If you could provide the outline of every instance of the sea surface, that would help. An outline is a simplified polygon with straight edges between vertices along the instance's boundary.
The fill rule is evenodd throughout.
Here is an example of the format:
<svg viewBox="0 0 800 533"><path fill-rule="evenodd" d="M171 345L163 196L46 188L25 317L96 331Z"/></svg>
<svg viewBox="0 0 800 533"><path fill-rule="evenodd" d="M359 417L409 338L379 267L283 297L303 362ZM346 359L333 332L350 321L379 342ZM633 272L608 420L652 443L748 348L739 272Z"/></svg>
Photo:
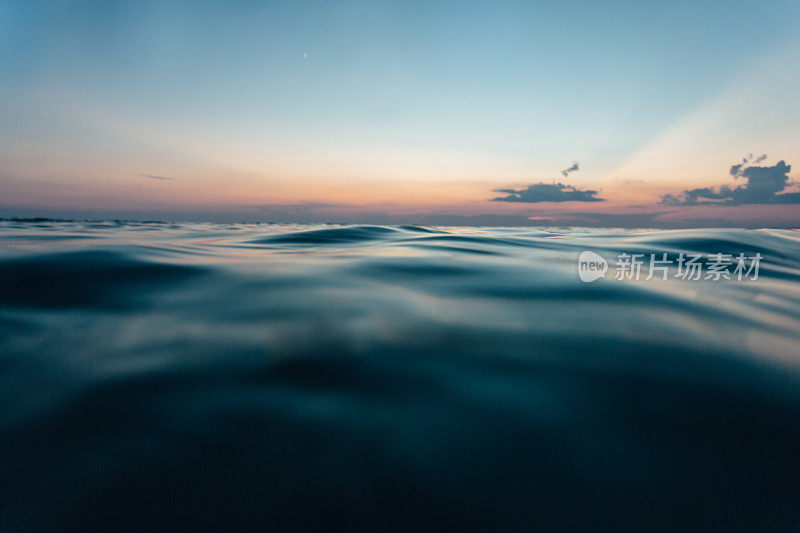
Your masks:
<svg viewBox="0 0 800 533"><path fill-rule="evenodd" d="M562 229L188 224L1 220L0 225L0 531L370 531L701 530L796 531L800 528L800 232L788 230L715 230L643 231ZM761 256L757 278L682 280L673 269L663 278L616 279L617 258L622 254L698 254L707 268L710 254ZM578 256L588 249L610 262L606 276L588 284L578 279Z"/></svg>

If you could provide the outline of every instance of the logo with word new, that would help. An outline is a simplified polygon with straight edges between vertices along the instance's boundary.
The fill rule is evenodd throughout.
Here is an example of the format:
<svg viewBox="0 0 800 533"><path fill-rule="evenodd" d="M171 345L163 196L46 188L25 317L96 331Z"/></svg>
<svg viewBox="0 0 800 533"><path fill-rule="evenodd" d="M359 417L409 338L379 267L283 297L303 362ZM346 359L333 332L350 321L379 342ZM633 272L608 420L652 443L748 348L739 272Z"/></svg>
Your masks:
<svg viewBox="0 0 800 533"><path fill-rule="evenodd" d="M608 269L608 263L602 256L592 251L583 251L580 255L578 261L578 273L582 282L592 282L603 277Z"/></svg>

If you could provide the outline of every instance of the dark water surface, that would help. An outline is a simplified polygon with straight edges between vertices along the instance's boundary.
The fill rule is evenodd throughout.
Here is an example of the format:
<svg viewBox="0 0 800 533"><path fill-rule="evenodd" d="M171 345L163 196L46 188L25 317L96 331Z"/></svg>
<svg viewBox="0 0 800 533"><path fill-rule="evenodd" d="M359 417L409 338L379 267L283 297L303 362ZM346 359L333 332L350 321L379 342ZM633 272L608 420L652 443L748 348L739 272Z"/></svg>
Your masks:
<svg viewBox="0 0 800 533"><path fill-rule="evenodd" d="M524 229L88 223L0 221L0 531L329 530L486 530L587 529L796 531L800 525L800 232L725 230L578 233ZM613 260L620 252L762 254L758 280L617 280L579 281L576 260L583 249Z"/></svg>

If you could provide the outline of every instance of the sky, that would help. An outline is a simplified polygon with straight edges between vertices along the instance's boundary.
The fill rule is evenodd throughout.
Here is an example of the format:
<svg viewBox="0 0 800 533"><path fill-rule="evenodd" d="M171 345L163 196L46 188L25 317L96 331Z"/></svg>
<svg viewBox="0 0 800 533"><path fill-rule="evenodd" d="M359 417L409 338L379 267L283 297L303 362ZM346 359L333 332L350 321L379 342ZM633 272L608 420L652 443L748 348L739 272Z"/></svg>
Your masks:
<svg viewBox="0 0 800 533"><path fill-rule="evenodd" d="M0 216L33 216L178 220L687 227L691 226L800 227L800 97L800 2L783 2L438 2L434 1L308 2L169 2L51 2L0 0Z"/></svg>

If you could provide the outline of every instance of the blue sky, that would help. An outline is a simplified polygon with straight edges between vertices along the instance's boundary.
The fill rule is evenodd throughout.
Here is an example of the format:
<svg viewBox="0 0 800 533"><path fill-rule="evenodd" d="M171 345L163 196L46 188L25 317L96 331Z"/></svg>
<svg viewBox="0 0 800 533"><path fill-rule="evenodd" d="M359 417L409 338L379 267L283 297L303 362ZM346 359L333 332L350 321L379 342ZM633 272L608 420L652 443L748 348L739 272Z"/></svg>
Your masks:
<svg viewBox="0 0 800 533"><path fill-rule="evenodd" d="M570 177L571 184L613 191L615 178L646 181L641 201L658 198L657 187L688 187L702 174L712 183L724 181L732 155L762 150L791 163L792 153L782 153L799 122L793 94L762 94L764 66L776 63L777 86L800 84L796 58L799 2L240 2L22 2L0 1L0 157L0 187L7 186L6 207L47 208L85 208L88 204L121 209L127 205L204 206L316 202L361 205L462 205L473 211L492 196L492 189L559 178L559 170L579 160L582 171ZM687 168L652 168L659 157L636 159L694 115L703 113L747 83L757 88L741 102L745 111L762 106L770 119L757 126L771 133L762 147L749 122L726 128L725 120L704 137L730 136L730 152L684 133ZM144 174L175 177L167 184L141 178ZM670 141L669 150L681 152L680 142ZM783 70L780 57L791 58ZM701 161L695 153L713 154Z"/></svg>

